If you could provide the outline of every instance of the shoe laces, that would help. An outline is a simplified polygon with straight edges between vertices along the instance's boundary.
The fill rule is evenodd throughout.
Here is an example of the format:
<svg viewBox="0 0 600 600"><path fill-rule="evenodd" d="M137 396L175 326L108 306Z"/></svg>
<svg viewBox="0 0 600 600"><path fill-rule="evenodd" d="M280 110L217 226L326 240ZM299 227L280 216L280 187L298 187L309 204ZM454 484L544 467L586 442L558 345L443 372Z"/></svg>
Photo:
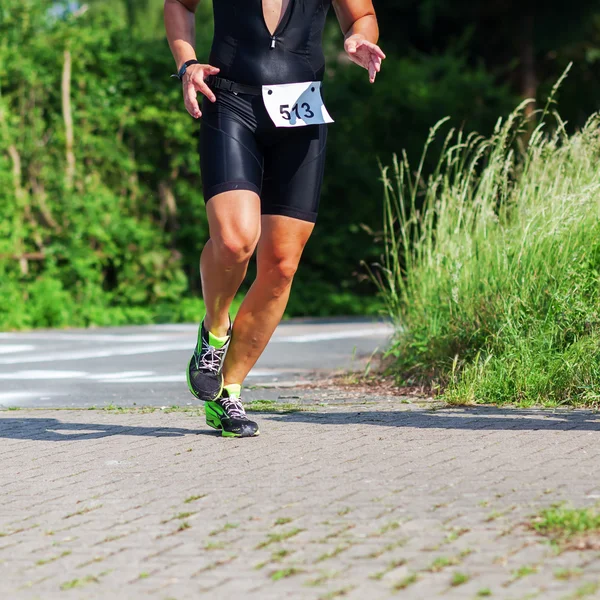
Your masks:
<svg viewBox="0 0 600 600"><path fill-rule="evenodd" d="M216 348L207 343L203 338L202 343L202 349L200 353L195 353L195 357L196 369L207 370L216 373L218 372L221 366L224 355L227 349L227 344L221 348Z"/></svg>
<svg viewBox="0 0 600 600"><path fill-rule="evenodd" d="M232 396L228 397L224 397L219 400L224 409L230 417L241 419L246 418L246 414L240 399L236 396Z"/></svg>

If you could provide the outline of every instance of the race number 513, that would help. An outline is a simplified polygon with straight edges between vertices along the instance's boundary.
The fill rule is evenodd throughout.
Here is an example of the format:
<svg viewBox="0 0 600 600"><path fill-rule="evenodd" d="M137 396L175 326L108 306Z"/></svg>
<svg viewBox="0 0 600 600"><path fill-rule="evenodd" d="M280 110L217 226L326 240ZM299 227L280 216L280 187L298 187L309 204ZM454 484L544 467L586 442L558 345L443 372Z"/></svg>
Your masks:
<svg viewBox="0 0 600 600"><path fill-rule="evenodd" d="M304 120L314 118L315 114L311 109L310 104L305 102L300 105L297 103L290 109L290 104L284 104L280 105L280 113L285 121L290 121L292 118L292 114L295 114L296 118Z"/></svg>
<svg viewBox="0 0 600 600"><path fill-rule="evenodd" d="M262 94L264 105L275 127L300 127L308 125L316 125L334 122L323 104L321 92L321 81L284 84L262 85Z"/></svg>

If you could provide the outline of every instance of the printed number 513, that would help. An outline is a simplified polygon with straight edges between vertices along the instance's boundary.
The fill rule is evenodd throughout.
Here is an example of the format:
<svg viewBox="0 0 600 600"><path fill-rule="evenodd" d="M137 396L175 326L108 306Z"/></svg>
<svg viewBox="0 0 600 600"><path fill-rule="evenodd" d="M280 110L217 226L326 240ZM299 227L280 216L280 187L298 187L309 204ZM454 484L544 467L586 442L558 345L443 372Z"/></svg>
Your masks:
<svg viewBox="0 0 600 600"><path fill-rule="evenodd" d="M298 119L309 119L314 117L315 115L311 108L309 104L305 102L300 106L296 103L289 111L289 104L280 105L280 113L285 120L291 120L292 113L294 113ZM303 116L299 113L301 108L305 113Z"/></svg>

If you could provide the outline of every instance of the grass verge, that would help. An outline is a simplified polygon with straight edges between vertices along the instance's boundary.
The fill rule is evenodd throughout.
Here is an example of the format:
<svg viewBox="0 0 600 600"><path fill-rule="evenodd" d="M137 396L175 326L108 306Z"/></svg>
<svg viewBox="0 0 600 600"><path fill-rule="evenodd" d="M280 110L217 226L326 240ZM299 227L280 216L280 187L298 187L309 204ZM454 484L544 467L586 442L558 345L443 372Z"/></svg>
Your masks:
<svg viewBox="0 0 600 600"><path fill-rule="evenodd" d="M579 509L562 506L554 506L543 510L530 521L530 526L538 533L546 538L560 550L577 549L600 549L600 513L590 508L584 509Z"/></svg>
<svg viewBox="0 0 600 600"><path fill-rule="evenodd" d="M422 162L414 176L405 157L383 171L385 191L385 258L376 274L385 297L387 310L397 325L396 341L390 352L397 379L407 385L432 384L448 402L458 404L483 403L556 406L561 405L598 406L600 402L600 171L600 115L594 115L582 130L570 136L556 113L552 130L547 125L553 102L552 97L541 118L534 112L539 125L525 117L525 102L507 120L499 120L491 138L449 132L437 169L425 182L422 178ZM441 123L433 129L424 153L439 130ZM527 147L522 142L529 135Z"/></svg>

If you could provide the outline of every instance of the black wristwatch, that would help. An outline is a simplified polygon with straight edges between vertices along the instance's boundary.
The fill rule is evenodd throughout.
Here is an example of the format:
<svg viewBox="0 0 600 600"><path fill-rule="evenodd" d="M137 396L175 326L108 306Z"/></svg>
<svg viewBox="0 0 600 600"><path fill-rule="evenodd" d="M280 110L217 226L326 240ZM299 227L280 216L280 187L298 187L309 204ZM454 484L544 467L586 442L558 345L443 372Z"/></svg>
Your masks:
<svg viewBox="0 0 600 600"><path fill-rule="evenodd" d="M201 64L198 60L194 59L185 62L179 70L180 71L176 74L171 75L171 77L176 77L180 80L182 80L189 66L195 64Z"/></svg>

